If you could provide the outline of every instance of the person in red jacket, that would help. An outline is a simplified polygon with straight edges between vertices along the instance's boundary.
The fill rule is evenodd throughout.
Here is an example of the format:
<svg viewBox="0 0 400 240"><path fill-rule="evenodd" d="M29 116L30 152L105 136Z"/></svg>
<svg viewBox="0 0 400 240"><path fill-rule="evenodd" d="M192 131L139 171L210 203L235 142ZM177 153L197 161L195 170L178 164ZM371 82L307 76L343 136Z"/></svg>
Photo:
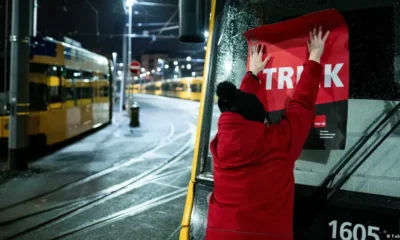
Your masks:
<svg viewBox="0 0 400 240"><path fill-rule="evenodd" d="M269 126L265 124L265 111L263 105L256 95L260 87L260 82L257 76L265 67L269 59L262 60L262 48L252 51L250 59L250 71L245 74L239 90L230 82L222 82L217 87L218 105L222 113L218 122L218 130L217 134L210 144L214 167L214 190L209 199L209 205L206 235L206 240L293 240L294 176L293 172L295 161L299 156L313 123L315 116L315 111L314 107L319 89L319 84L322 79L322 68L320 61L329 30L323 37L321 27L318 32L314 29L310 34L310 41L308 47L310 55L309 60L305 62L303 72L281 121L277 124Z"/></svg>

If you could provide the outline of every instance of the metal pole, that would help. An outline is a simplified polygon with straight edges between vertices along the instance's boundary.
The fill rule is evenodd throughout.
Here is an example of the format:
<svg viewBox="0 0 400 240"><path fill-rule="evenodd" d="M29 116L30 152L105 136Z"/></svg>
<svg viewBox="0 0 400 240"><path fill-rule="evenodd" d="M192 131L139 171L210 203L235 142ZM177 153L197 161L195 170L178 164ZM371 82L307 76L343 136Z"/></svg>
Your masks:
<svg viewBox="0 0 400 240"><path fill-rule="evenodd" d="M9 36L9 8L10 10L9 4L9 0L6 0L5 17L5 36L4 41L5 39L4 50L4 79L4 92L7 92L8 84L7 80L6 80L8 77L9 68L8 70L9 56L9 44L7 40L6 40Z"/></svg>
<svg viewBox="0 0 400 240"><path fill-rule="evenodd" d="M24 170L28 169L28 125L29 103L29 81L28 77L29 71L30 31L33 9L31 4L26 4L26 0L13 0L12 13L12 30L10 38L11 44L10 78L10 104L9 133L9 170Z"/></svg>
<svg viewBox="0 0 400 240"><path fill-rule="evenodd" d="M125 84L127 76L127 70L128 66L127 59L127 35L126 37L127 29L126 25L125 23L123 34L124 32L123 43L123 50L122 54L123 58L123 76L120 83L120 102L119 111L122 112L123 108L124 95Z"/></svg>
<svg viewBox="0 0 400 240"><path fill-rule="evenodd" d="M132 61L132 41L131 37L132 33L132 7L129 7L129 16L128 33L129 31L128 40L128 63L130 64Z"/></svg>
<svg viewBox="0 0 400 240"><path fill-rule="evenodd" d="M126 90L126 84L128 83L128 79L130 75L130 69L129 71L130 64L132 61L132 37L131 39L132 31L132 6L128 8L128 18L129 16L128 23L128 35L127 39L128 43L128 53L126 70L127 71L126 75L126 79L124 81L124 86L123 97L125 103L127 98L125 88ZM129 102L128 100L129 105L131 104L130 100Z"/></svg>
<svg viewBox="0 0 400 240"><path fill-rule="evenodd" d="M115 99L116 94L116 90L117 90L116 86L117 70L117 53L113 53L112 55L113 59L113 70L112 75L113 73L113 93L114 99L112 99L112 100L113 105L116 101L116 97Z"/></svg>
<svg viewBox="0 0 400 240"><path fill-rule="evenodd" d="M38 7L37 0L32 0L31 2L33 5L33 17L31 33L32 36L36 36L37 34L37 13Z"/></svg>

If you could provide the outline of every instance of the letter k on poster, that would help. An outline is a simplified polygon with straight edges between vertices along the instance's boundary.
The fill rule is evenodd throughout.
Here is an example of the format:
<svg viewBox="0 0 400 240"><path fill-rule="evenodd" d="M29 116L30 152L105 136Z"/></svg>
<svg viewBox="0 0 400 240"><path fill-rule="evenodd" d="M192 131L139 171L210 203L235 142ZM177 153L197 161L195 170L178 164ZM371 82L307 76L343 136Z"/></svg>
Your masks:
<svg viewBox="0 0 400 240"><path fill-rule="evenodd" d="M279 121L294 91L303 70L303 65L309 56L307 45L309 38L309 32L315 26L322 26L323 32L330 31L329 35L321 61L323 68L323 76L320 80L320 88L316 103L316 116L313 127L303 149L327 149L332 150L345 148L347 125L347 115L349 91L349 67L348 30L345 20L337 10L331 9L305 15L297 18L282 22L261 26L244 33L248 43L249 51L258 44L266 45L263 59L268 55L272 57L260 76L262 87L257 95L263 103L269 117L273 123Z"/></svg>

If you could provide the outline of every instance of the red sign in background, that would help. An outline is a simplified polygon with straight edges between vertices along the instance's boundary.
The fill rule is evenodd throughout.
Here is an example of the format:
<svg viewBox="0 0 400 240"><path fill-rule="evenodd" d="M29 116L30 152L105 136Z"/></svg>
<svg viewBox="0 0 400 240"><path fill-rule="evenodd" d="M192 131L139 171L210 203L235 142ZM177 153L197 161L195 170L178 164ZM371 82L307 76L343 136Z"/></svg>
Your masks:
<svg viewBox="0 0 400 240"><path fill-rule="evenodd" d="M136 61L132 61L130 64L130 68L129 68L131 73L133 73L139 75L140 71L140 67L141 67L139 62L135 60Z"/></svg>

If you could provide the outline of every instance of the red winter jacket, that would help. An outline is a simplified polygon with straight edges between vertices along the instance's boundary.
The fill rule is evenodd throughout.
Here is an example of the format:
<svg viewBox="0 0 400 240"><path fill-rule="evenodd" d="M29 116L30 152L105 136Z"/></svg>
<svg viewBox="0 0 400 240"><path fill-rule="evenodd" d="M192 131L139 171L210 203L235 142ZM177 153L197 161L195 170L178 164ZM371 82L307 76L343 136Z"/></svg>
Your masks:
<svg viewBox="0 0 400 240"><path fill-rule="evenodd" d="M312 61L306 61L300 80L296 86L293 96L280 123L269 127L259 122L245 120L241 115L230 112L225 112L221 114L218 124L218 133L211 143L211 149L214 165L214 191L210 198L208 216L206 240L293 240L293 233L294 177L293 173L295 161L299 156L313 123L315 116L314 106L322 76L322 68L319 63ZM252 74L246 74L239 89L249 93L256 94L260 87L260 83L250 76Z"/></svg>

